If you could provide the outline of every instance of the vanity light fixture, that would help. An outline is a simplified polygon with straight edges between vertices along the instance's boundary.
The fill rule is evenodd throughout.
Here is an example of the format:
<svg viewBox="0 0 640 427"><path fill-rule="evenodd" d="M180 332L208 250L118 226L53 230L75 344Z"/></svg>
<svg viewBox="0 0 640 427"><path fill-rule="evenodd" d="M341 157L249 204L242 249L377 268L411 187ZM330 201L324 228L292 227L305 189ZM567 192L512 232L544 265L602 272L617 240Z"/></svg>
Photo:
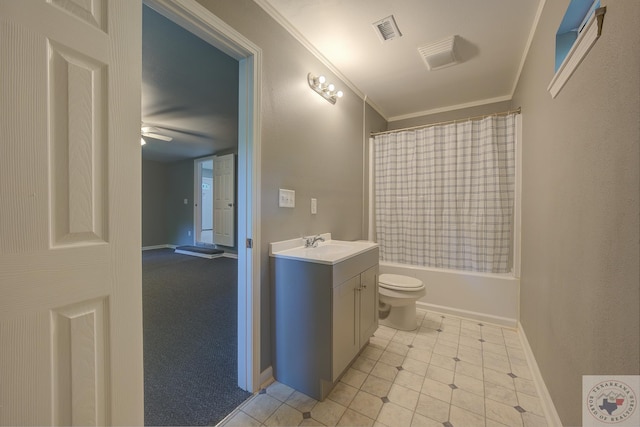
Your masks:
<svg viewBox="0 0 640 427"><path fill-rule="evenodd" d="M339 97L340 99L343 95L343 92L340 90L336 90L335 85L327 82L325 77L321 75L319 76L315 76L310 73L308 75L308 84L315 92L319 94L325 99L334 105Z"/></svg>

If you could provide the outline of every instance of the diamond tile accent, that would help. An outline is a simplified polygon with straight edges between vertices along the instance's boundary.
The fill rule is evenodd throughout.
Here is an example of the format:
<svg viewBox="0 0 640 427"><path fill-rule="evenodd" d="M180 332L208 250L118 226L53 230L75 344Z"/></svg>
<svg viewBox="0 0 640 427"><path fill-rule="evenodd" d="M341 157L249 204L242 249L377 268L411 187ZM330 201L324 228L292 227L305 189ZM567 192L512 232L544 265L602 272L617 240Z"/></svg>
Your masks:
<svg viewBox="0 0 640 427"><path fill-rule="evenodd" d="M481 323L478 323L478 325L482 327L483 326L485 325Z"/></svg>
<svg viewBox="0 0 640 427"><path fill-rule="evenodd" d="M385 403L389 403L390 401L387 396L385 396L381 398L382 402Z"/></svg>
<svg viewBox="0 0 640 427"><path fill-rule="evenodd" d="M413 348L415 347L411 344L407 345L408 348Z"/></svg>
<svg viewBox="0 0 640 427"><path fill-rule="evenodd" d="M401 366L397 366L396 369L399 371L401 371L405 369Z"/></svg>
<svg viewBox="0 0 640 427"><path fill-rule="evenodd" d="M454 427L453 424L452 424L448 421L447 421L443 423L443 426L446 427Z"/></svg>
<svg viewBox="0 0 640 427"><path fill-rule="evenodd" d="M454 361L458 362L462 360L457 357L454 357L453 360L456 360Z"/></svg>
<svg viewBox="0 0 640 427"><path fill-rule="evenodd" d="M455 384L451 383L453 384L449 384L449 387L454 390L458 388Z"/></svg>
<svg viewBox="0 0 640 427"><path fill-rule="evenodd" d="M526 410L520 406L519 405L514 407L518 412L522 413L526 412Z"/></svg>
<svg viewBox="0 0 640 427"><path fill-rule="evenodd" d="M514 379L517 378L517 375L516 375L512 373L508 373L507 375Z"/></svg>
<svg viewBox="0 0 640 427"><path fill-rule="evenodd" d="M483 342L487 342L483 339L481 338L477 341Z"/></svg>
<svg viewBox="0 0 640 427"><path fill-rule="evenodd" d="M437 328L437 332L442 332L443 330L439 328L438 330Z"/></svg>
<svg viewBox="0 0 640 427"><path fill-rule="evenodd" d="M267 392L265 388L261 389L260 388L259 394L266 394L266 392Z"/></svg>

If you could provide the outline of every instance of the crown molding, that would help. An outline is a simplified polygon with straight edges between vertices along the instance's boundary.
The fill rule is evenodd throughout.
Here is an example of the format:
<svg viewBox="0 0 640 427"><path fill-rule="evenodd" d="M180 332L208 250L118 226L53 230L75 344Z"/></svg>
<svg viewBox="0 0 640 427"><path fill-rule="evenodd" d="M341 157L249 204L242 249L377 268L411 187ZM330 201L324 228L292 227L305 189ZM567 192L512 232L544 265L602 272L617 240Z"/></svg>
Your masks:
<svg viewBox="0 0 640 427"><path fill-rule="evenodd" d="M475 107L500 102L511 101L512 97L511 95L507 95L498 97L454 105L424 111L391 117L388 120L389 124L391 122L402 120L415 118L429 115Z"/></svg>
<svg viewBox="0 0 640 427"><path fill-rule="evenodd" d="M307 39L284 17L266 0L253 0L259 6L300 43L338 78L353 92L361 99L366 102L387 121L389 120L377 104L376 104L352 82L334 65Z"/></svg>

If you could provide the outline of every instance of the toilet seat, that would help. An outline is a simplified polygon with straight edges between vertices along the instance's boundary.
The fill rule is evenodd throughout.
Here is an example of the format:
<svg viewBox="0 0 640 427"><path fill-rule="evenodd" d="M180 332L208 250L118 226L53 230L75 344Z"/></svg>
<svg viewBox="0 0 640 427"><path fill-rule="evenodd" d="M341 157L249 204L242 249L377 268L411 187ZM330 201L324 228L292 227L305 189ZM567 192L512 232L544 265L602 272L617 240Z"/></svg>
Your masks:
<svg viewBox="0 0 640 427"><path fill-rule="evenodd" d="M412 292L419 291L424 289L424 285L422 281L412 277L402 275L392 274L383 274L379 276L378 282L380 287L392 290L401 291L407 291Z"/></svg>

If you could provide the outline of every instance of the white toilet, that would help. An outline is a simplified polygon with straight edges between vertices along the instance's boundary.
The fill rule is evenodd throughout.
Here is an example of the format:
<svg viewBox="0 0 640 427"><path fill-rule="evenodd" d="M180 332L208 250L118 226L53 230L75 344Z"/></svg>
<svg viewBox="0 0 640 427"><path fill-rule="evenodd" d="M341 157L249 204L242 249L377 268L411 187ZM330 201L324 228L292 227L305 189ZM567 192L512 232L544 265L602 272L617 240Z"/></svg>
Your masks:
<svg viewBox="0 0 640 427"><path fill-rule="evenodd" d="M422 281L412 277L394 274L381 274L378 279L379 289L379 324L402 330L411 331L417 329L416 314L416 301L420 298L426 295L426 288Z"/></svg>

